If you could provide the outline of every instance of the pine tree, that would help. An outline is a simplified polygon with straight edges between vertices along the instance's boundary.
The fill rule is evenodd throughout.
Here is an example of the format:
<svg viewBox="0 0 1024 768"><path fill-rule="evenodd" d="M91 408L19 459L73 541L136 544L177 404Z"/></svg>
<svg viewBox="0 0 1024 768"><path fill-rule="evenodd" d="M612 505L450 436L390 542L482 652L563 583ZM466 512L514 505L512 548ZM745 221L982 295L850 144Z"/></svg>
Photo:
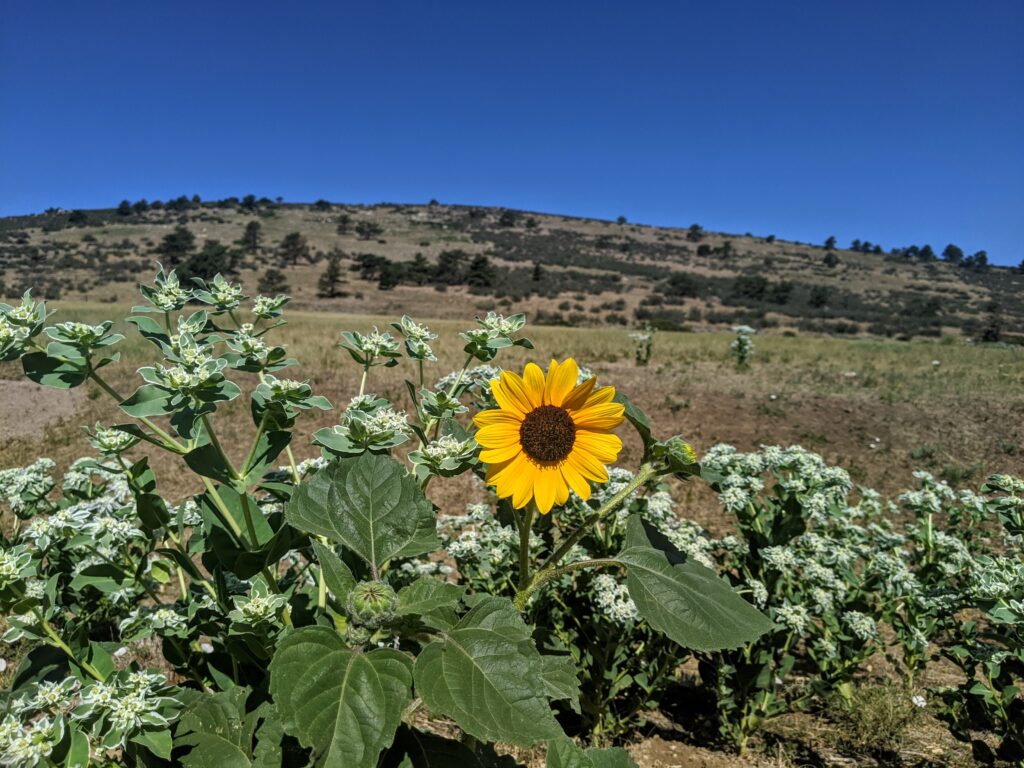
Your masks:
<svg viewBox="0 0 1024 768"><path fill-rule="evenodd" d="M201 250L189 257L180 268L180 277L182 281L197 277L208 281L218 274L230 274L233 270L233 259L229 248L216 240L207 240Z"/></svg>
<svg viewBox="0 0 1024 768"><path fill-rule="evenodd" d="M254 254L258 253L262 238L262 225L258 220L248 222L242 235L236 243L242 247L247 253Z"/></svg>
<svg viewBox="0 0 1024 768"><path fill-rule="evenodd" d="M278 248L278 256L282 264L288 264L295 266L302 260L310 260L311 254L307 241L299 232L292 232L285 236Z"/></svg>
<svg viewBox="0 0 1024 768"><path fill-rule="evenodd" d="M157 249L162 259L164 266L171 268L177 267L189 258L194 251L196 243L194 235L186 227L178 225L172 232L166 234Z"/></svg>
<svg viewBox="0 0 1024 768"><path fill-rule="evenodd" d="M434 271L433 267L429 261L423 254L418 252L408 266L406 273L408 281L416 285L424 285L429 283L434 275Z"/></svg>
<svg viewBox="0 0 1024 768"><path fill-rule="evenodd" d="M328 261L325 271L319 276L317 295L322 298L334 298L343 295L340 287L344 281L343 272L341 264L343 256L340 252L334 252L328 256Z"/></svg>
<svg viewBox="0 0 1024 768"><path fill-rule="evenodd" d="M384 291L390 290L400 284L404 275L404 269L402 265L398 263L390 261L386 261L380 268L378 282L378 289Z"/></svg>
<svg viewBox="0 0 1024 768"><path fill-rule="evenodd" d="M268 268L260 278L258 284L258 293L269 295L274 295L288 292L290 288L285 274L279 270L274 268Z"/></svg>
<svg viewBox="0 0 1024 768"><path fill-rule="evenodd" d="M484 254L479 254L471 261L466 277L466 283L472 287L485 288L490 288L494 286L497 278L497 274L495 269L488 257Z"/></svg>

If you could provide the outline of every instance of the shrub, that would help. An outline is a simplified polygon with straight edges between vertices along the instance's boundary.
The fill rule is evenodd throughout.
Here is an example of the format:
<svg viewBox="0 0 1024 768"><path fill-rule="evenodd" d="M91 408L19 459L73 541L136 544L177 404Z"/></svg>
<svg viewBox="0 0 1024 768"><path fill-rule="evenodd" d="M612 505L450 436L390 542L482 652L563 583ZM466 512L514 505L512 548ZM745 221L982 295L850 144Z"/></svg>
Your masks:
<svg viewBox="0 0 1024 768"><path fill-rule="evenodd" d="M139 369L143 384L127 398L114 391L101 372L117 360L112 323L47 325L48 309L26 297L21 307L0 305L0 355L38 383L65 389L87 382L114 398L131 422L88 432L99 457L76 463L58 490L45 462L0 475L0 492L23 524L0 547L0 602L6 614L5 642L27 641L32 647L15 677L16 714L5 714L0 749L5 763L211 764L223 759L229 733L231 754L246 762L333 765L374 768L381 764L418 765L423 748L490 763L495 740L527 746L547 742L550 764L630 766L624 751L582 750L565 736L560 720L581 722L600 742L621 732L673 674L681 646L710 650L753 640L771 624L702 564L669 562L657 531L674 529L633 494L659 479L697 473L695 453L680 437L657 441L645 416L620 394L614 404L569 360L544 373L530 368L508 384L591 405L537 408L520 418L520 452L561 450L555 431L593 407L601 419L631 420L645 449L638 472L612 480L599 465L560 491L535 474L526 497L487 470L496 435L486 426L519 413L491 382L495 355L507 347L533 348L521 335L526 317L489 314L463 333L465 364L430 387L424 371L435 335L405 315L389 332L342 332L340 345L361 371L360 390L334 425L312 435L323 457L297 466L288 448L306 411L333 408L306 383L278 377L295 362L267 335L282 322L287 296L259 297L245 310L242 290L219 275L189 291L172 272L159 272L130 321L151 345L157 364ZM501 496L477 519L506 551L507 565L476 574L468 562L458 584L446 579L435 509L423 492L428 483L468 473L490 480ZM173 453L205 489L180 503L163 499L142 447ZM224 404L241 396L246 384L254 428L249 449L232 462L218 435ZM409 412L368 390L373 369L411 363ZM434 717L454 720L471 739L462 745L402 722L415 697ZM141 643L158 648L165 675L133 660L115 663L115 649ZM617 456L574 439L567 449L610 462ZM405 464L391 450L418 439ZM472 433L458 416L473 408L478 429ZM610 430L593 423L587 429L611 446ZM448 555L471 552L461 536ZM595 637L612 655L595 659ZM658 664L646 670L639 646ZM637 600L625 614L624 589Z"/></svg>

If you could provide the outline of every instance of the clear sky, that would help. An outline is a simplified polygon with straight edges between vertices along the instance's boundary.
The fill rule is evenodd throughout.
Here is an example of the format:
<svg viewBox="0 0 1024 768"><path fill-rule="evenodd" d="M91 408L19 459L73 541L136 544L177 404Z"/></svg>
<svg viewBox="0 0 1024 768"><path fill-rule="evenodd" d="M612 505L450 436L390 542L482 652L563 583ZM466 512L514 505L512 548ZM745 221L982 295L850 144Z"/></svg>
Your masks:
<svg viewBox="0 0 1024 768"><path fill-rule="evenodd" d="M0 0L0 214L36 212L49 207L110 207L123 198L161 199L196 192L206 199L251 193L295 201L458 202L686 226L820 242L830 234L893 245L955 242L969 252L986 248L994 262L1018 264L1024 256L1024 7L1022 0L840 2L836 0L693 2L289 2L61 2Z"/></svg>

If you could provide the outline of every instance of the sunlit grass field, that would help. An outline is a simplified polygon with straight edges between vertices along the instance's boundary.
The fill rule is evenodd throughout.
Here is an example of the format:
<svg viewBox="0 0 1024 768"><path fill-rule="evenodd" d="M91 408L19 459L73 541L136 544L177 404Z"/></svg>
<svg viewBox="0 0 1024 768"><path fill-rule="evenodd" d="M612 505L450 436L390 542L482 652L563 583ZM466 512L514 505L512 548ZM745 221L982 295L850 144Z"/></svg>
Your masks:
<svg viewBox="0 0 1024 768"><path fill-rule="evenodd" d="M528 360L574 357L647 411L658 435L682 434L700 451L722 441L746 450L760 444L801 444L848 468L857 482L884 490L907 486L912 468L926 467L958 484L980 481L989 471L1024 472L1024 352L1023 348L969 345L960 340L900 342L775 335L755 337L755 351L748 369L739 371L729 354L730 333L656 333L650 365L637 367L628 330L526 326L537 349L504 351L495 362L516 369ZM337 408L332 413L306 412L298 425L303 435L337 422L337 410L358 392L360 370L337 345L341 330L385 329L398 318L286 311L287 324L270 336L300 362L280 375L309 380L315 392L327 396ZM0 466L25 464L44 454L64 464L89 451L79 425L122 420L112 400L91 384L73 392L38 391L25 403L9 396L1 412L4 420L16 420L22 407L44 407L56 398L75 398L74 415L48 422L31 434L12 429L0 449ZM122 319L115 325L127 338L118 345L123 360L102 373L117 391L127 397L139 383L136 368L156 362L156 350ZM426 321L440 337L434 346L439 360L427 369L428 385L465 362L459 331L473 324L468 307L466 322ZM244 396L229 404L217 418L223 441L235 458L247 451L253 428ZM55 320L74 319L91 322L127 317L130 305L54 302ZM391 368L375 368L367 389L400 401L407 397L404 380L416 378L410 362ZM155 457L155 467L168 495L189 493L172 456ZM317 454L308 440L296 440L294 448L299 459ZM0 380L22 378L17 364L0 365ZM622 459L628 466L638 447L626 429L627 450ZM255 384L250 374L232 374L243 388ZM692 503L702 508L707 501L698 493Z"/></svg>

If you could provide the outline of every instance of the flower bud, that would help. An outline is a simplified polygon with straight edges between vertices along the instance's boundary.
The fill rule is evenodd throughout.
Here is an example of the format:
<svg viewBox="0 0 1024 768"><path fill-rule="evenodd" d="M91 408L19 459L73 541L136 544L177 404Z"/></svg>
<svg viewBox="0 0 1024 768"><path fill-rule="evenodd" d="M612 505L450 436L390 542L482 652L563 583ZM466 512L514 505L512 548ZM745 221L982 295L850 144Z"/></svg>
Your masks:
<svg viewBox="0 0 1024 768"><path fill-rule="evenodd" d="M398 597L392 588L384 582L378 581L366 581L358 584L352 589L347 598L347 611L351 620L356 623L369 628L376 628L387 622L393 617L398 604Z"/></svg>

